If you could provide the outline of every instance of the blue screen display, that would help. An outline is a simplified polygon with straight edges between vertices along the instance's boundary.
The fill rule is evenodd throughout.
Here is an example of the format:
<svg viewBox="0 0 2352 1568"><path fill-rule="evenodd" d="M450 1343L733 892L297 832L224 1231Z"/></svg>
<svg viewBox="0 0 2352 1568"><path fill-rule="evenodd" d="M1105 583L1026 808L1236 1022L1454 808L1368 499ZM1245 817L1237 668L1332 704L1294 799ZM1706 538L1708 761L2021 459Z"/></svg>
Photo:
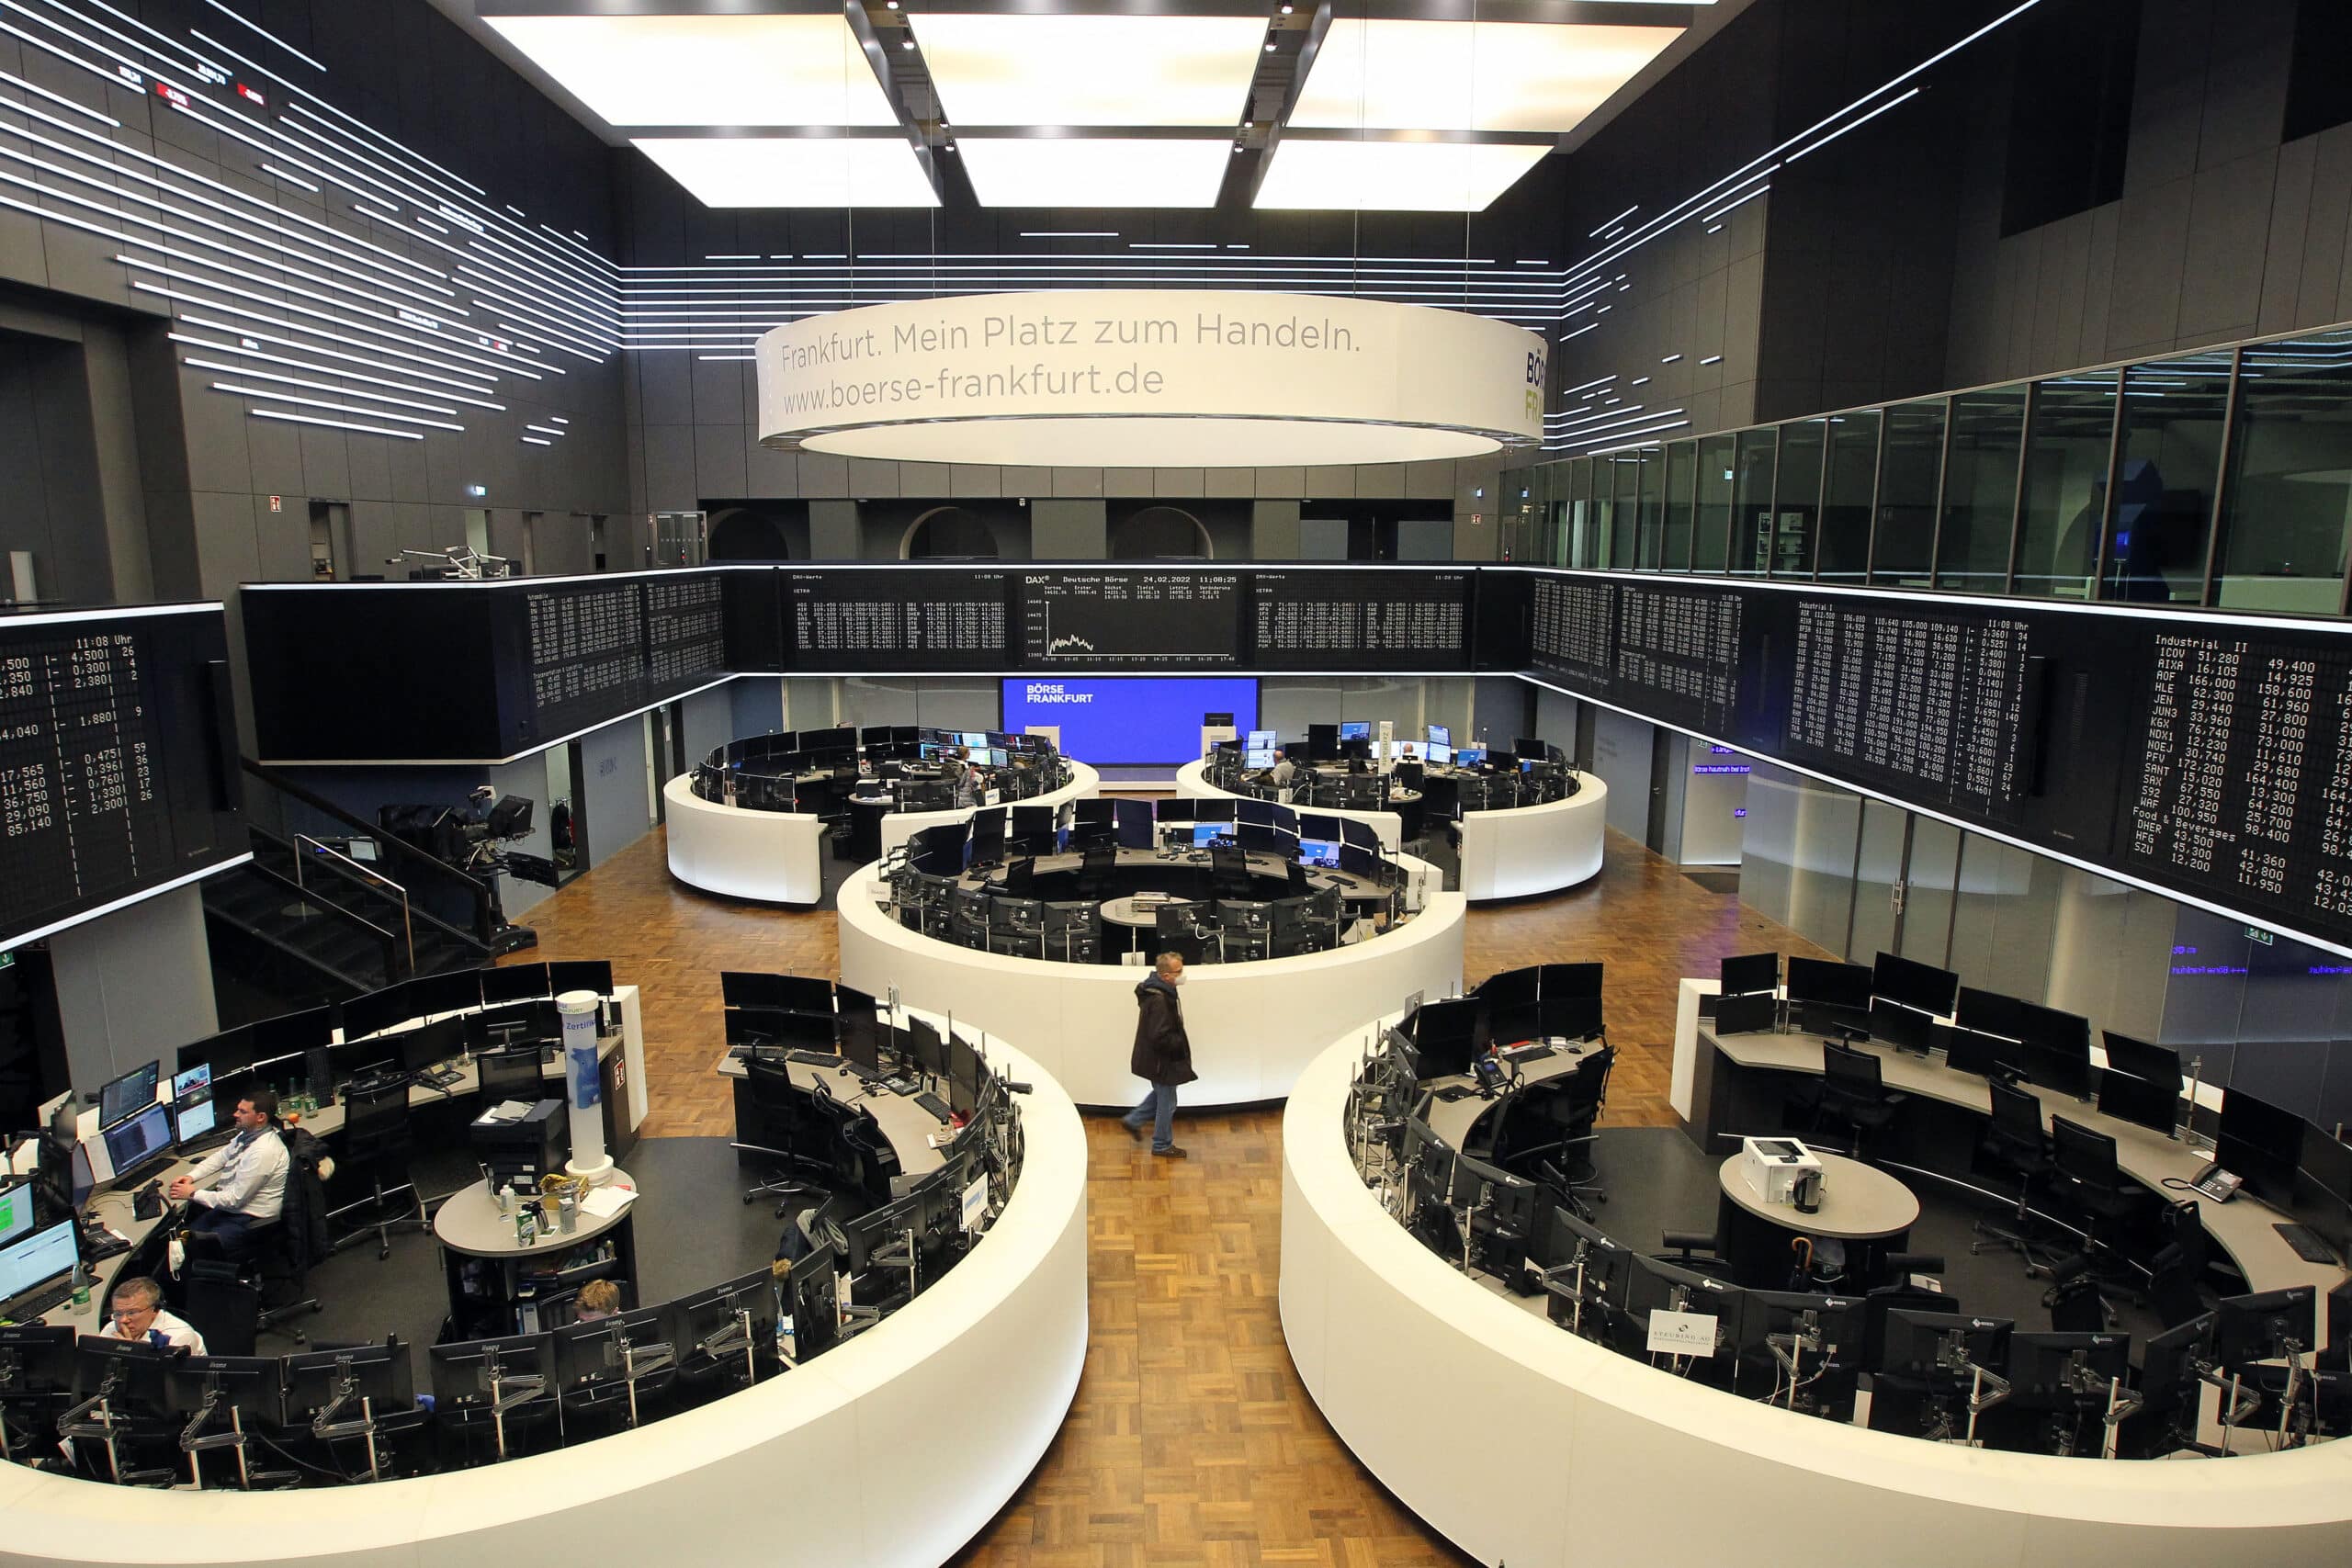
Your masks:
<svg viewBox="0 0 2352 1568"><path fill-rule="evenodd" d="M1136 677L1078 678L1050 676L1002 680L1002 721L1007 731L1021 731L1032 725L1059 725L1061 750L1068 756L1092 764L1181 763L1199 757L1202 715L1212 712L1232 714L1234 728L1244 735L1258 726L1259 681L1250 677Z"/></svg>

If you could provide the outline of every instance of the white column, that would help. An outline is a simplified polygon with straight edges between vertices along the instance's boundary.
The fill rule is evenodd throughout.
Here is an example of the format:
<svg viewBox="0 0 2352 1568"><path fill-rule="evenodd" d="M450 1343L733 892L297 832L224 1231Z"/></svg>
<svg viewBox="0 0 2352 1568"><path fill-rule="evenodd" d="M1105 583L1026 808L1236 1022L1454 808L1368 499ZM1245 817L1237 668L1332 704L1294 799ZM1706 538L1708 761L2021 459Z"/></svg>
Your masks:
<svg viewBox="0 0 2352 1568"><path fill-rule="evenodd" d="M601 1105L601 1085L597 1055L598 996L594 992L575 989L555 998L561 1025L564 1066L572 1152L566 1168L571 1175L599 1184L609 1178L614 1167L605 1150Z"/></svg>

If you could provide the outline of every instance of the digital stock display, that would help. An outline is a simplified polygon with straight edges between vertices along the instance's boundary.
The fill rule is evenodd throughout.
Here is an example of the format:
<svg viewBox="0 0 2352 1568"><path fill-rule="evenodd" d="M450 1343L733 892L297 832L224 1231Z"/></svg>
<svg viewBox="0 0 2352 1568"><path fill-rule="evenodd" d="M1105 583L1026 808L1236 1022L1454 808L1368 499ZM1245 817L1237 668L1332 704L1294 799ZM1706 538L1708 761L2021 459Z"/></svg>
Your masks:
<svg viewBox="0 0 2352 1568"><path fill-rule="evenodd" d="M1067 667L1078 670L1145 669L1174 663L1200 666L1234 666L1241 663L1238 637L1244 579L1235 571L1172 570L1062 570L1023 574L1019 578L1023 662L1033 667Z"/></svg>

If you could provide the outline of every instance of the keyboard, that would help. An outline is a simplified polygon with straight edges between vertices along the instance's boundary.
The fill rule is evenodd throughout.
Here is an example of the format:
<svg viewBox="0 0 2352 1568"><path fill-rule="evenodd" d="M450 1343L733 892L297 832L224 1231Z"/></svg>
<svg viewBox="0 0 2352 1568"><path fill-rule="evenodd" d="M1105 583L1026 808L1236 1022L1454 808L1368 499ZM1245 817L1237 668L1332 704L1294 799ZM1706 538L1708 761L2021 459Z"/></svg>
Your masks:
<svg viewBox="0 0 2352 1568"><path fill-rule="evenodd" d="M844 1060L843 1065L850 1073L866 1084L877 1084L883 1081L882 1076L876 1069L861 1065L853 1061Z"/></svg>
<svg viewBox="0 0 2352 1568"><path fill-rule="evenodd" d="M925 1092L914 1096L915 1102L933 1116L935 1120L945 1122L951 1114L948 1105L934 1095Z"/></svg>
<svg viewBox="0 0 2352 1568"><path fill-rule="evenodd" d="M804 1050L794 1050L789 1053L788 1060L793 1063L822 1067L840 1067L842 1059L837 1055L819 1053Z"/></svg>
<svg viewBox="0 0 2352 1568"><path fill-rule="evenodd" d="M2301 1224L2281 1223L2274 1224L2274 1229L2305 1262L2334 1266L2338 1260L2333 1248L2312 1228Z"/></svg>
<svg viewBox="0 0 2352 1568"><path fill-rule="evenodd" d="M51 1283L17 1298L0 1309L0 1316L17 1323L26 1323L38 1319L65 1302L72 1295L72 1278L70 1273Z"/></svg>

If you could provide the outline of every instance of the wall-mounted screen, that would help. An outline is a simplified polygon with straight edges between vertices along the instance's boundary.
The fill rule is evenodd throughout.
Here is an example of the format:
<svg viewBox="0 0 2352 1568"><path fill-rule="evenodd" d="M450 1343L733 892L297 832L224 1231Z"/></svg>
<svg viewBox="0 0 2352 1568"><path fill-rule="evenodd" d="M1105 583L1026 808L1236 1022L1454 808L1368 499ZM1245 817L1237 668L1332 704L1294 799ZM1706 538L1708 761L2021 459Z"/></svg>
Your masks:
<svg viewBox="0 0 2352 1568"><path fill-rule="evenodd" d="M1258 669L1333 671L1458 670L1469 668L1473 575L1470 571L1403 568L1254 570L1245 658Z"/></svg>
<svg viewBox="0 0 2352 1568"><path fill-rule="evenodd" d="M1092 679L1071 676L1040 676L1004 680L1002 683L1002 709L1006 728L1018 731L1033 725L1059 725L1061 751L1091 764L1179 764L1198 757L1203 714L1232 713L1234 727L1245 732L1257 727L1259 686L1255 678L1121 677Z"/></svg>
<svg viewBox="0 0 2352 1568"><path fill-rule="evenodd" d="M1062 569L1055 571L1024 573L1019 577L1023 662L1029 666L1086 671L1146 668L1157 665L1231 666L1240 665L1239 632L1245 584L1242 574L1228 570Z"/></svg>

